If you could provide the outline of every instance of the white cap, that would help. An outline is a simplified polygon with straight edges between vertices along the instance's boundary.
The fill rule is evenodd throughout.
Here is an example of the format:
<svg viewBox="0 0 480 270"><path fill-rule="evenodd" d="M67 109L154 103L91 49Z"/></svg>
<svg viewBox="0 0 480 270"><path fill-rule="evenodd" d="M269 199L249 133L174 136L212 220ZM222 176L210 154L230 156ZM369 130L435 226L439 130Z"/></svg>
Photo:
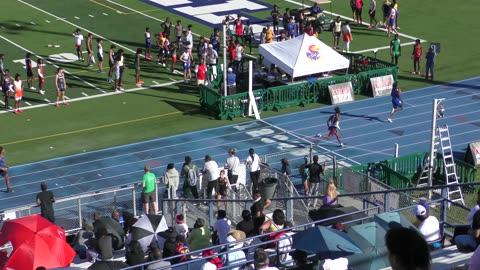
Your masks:
<svg viewBox="0 0 480 270"><path fill-rule="evenodd" d="M420 205L416 205L413 210L413 214L417 216L421 216L426 214L427 212L424 206Z"/></svg>
<svg viewBox="0 0 480 270"><path fill-rule="evenodd" d="M229 72L233 72L233 69L232 68L228 68L227 71Z"/></svg>
<svg viewBox="0 0 480 270"><path fill-rule="evenodd" d="M208 45L209 48L213 48L213 45L211 44Z"/></svg>

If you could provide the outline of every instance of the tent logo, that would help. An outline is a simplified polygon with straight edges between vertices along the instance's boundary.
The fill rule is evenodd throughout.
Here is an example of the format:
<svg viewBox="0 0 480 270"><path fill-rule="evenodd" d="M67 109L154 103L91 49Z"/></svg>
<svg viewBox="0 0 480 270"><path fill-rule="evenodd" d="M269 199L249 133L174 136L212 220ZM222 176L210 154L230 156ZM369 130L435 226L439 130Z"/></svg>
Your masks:
<svg viewBox="0 0 480 270"><path fill-rule="evenodd" d="M316 44L312 45L311 44L308 48L308 50L306 53L307 58L312 62L320 60L321 56L320 55L320 45Z"/></svg>

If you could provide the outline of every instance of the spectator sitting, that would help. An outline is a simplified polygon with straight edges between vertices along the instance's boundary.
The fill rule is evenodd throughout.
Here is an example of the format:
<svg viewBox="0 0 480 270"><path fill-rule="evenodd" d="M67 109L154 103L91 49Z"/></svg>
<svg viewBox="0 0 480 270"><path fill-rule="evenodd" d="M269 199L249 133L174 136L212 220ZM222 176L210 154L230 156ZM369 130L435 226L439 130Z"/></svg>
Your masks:
<svg viewBox="0 0 480 270"><path fill-rule="evenodd" d="M175 255L180 255L185 254L190 252L188 248L185 245L184 247L185 237L182 235L177 235L176 240ZM173 264L187 261L187 256L185 255L183 256L177 257L173 259Z"/></svg>
<svg viewBox="0 0 480 270"><path fill-rule="evenodd" d="M408 270L412 269L419 270L427 270L431 269L431 260L430 251L427 243L423 237L418 232L413 229L405 228L395 228L388 230L385 236L385 240L389 255L388 256L392 270Z"/></svg>
<svg viewBox="0 0 480 270"><path fill-rule="evenodd" d="M95 237L97 239L97 243L96 250L98 253L98 259L101 260L109 260L113 258L113 253L112 238L108 233L106 228L102 227L100 227Z"/></svg>
<svg viewBox="0 0 480 270"><path fill-rule="evenodd" d="M163 246L161 243L162 241L159 241L159 245L164 247L163 248L163 258L168 258L172 256L174 256L175 252L176 244L176 240L177 234L175 230L174 229L170 229L166 231L159 233L160 238L165 240L163 240Z"/></svg>
<svg viewBox="0 0 480 270"><path fill-rule="evenodd" d="M225 244L227 243L227 239L228 233L230 230L231 221L226 218L226 211L224 210L219 210L217 214L217 221L213 224L213 228L214 230L217 234L218 240L218 244L216 241L212 241L214 245L219 244Z"/></svg>
<svg viewBox="0 0 480 270"><path fill-rule="evenodd" d="M228 269L237 270L243 269L243 264L247 263L246 262L246 258L245 253L241 249L244 244L243 242L233 243L245 239L246 235L243 231L235 230L231 230L227 238L227 242L232 244L229 244L228 253L221 256L222 263L223 265L234 266ZM226 249L222 249L222 251L226 251Z"/></svg>
<svg viewBox="0 0 480 270"><path fill-rule="evenodd" d="M467 234L465 234L457 235L454 239L457 247L460 252L464 253L468 253L476 250L479 245L480 241L480 211L477 211L474 215L472 220L471 229L468 230Z"/></svg>
<svg viewBox="0 0 480 270"><path fill-rule="evenodd" d="M82 229L77 233L73 242L74 244L73 248L77 254L78 254L80 259L85 259L87 250L86 242L94 237L93 229L93 225L89 222L85 221L82 225Z"/></svg>
<svg viewBox="0 0 480 270"><path fill-rule="evenodd" d="M269 264L270 263L268 253L262 248L258 248L255 250L254 257L254 265L256 270L264 269L267 270L278 270L278 268L276 267L270 267Z"/></svg>
<svg viewBox="0 0 480 270"><path fill-rule="evenodd" d="M286 218L284 213L282 209L277 209L273 211L272 219L268 220L260 226L259 230L259 234L263 234L265 232L274 232L283 229L285 224Z"/></svg>
<svg viewBox="0 0 480 270"><path fill-rule="evenodd" d="M163 267L172 265L169 263L171 262L163 261L159 261L148 265L146 269L149 270L154 270ZM161 249L155 248L152 251L152 257L150 261L156 261L162 259L162 254L160 250ZM171 270L171 268L163 268L161 269L167 270Z"/></svg>
<svg viewBox="0 0 480 270"><path fill-rule="evenodd" d="M330 179L324 193L324 195L326 195L327 196L323 198L323 205L337 205L338 203L338 198L339 192L338 192L336 187L334 181Z"/></svg>
<svg viewBox="0 0 480 270"><path fill-rule="evenodd" d="M431 243L432 248L436 249L441 247L440 241L441 241L440 229L440 225L438 219L434 216L429 216L429 215L425 207L419 204L414 207L413 212L414 214L420 222L418 229L424 237L427 242Z"/></svg>
<svg viewBox="0 0 480 270"><path fill-rule="evenodd" d="M291 269L292 270L315 270L317 269L315 264L310 262L308 262L308 257L306 252L301 250L295 250L289 253L295 262L296 267Z"/></svg>
<svg viewBox="0 0 480 270"><path fill-rule="evenodd" d="M248 210L243 210L242 213L242 218L243 220L238 223L236 227L237 230L239 230L243 231L246 235L247 238L252 237L256 235L254 228L254 224L252 218L251 212Z"/></svg>
<svg viewBox="0 0 480 270"><path fill-rule="evenodd" d="M210 250L205 251L202 253L202 257L209 257L202 267L201 270L213 270L222 268L223 266L222 262L219 257L215 256L214 255L214 251L210 249Z"/></svg>
<svg viewBox="0 0 480 270"><path fill-rule="evenodd" d="M202 220L204 219L198 218L195 223L193 227L194 227L192 231L191 231L187 240L188 245L190 250L193 251L203 249L212 246L211 241L211 233L209 229L204 226L206 221Z"/></svg>
<svg viewBox="0 0 480 270"><path fill-rule="evenodd" d="M188 225L184 223L184 215L182 214L177 214L176 217L176 221L175 230L178 235L183 235L186 239L188 232Z"/></svg>
<svg viewBox="0 0 480 270"><path fill-rule="evenodd" d="M174 164L175 163L169 163L167 166L166 172L165 172L163 180L165 185L166 185L168 197L173 199L177 198L176 192L177 192L179 184L179 172L175 169Z"/></svg>
<svg viewBox="0 0 480 270"><path fill-rule="evenodd" d="M145 262L145 257L141 244L136 240L132 240L129 244L125 256L126 260L125 262L130 266L141 264ZM141 269L141 267L137 268L135 269Z"/></svg>

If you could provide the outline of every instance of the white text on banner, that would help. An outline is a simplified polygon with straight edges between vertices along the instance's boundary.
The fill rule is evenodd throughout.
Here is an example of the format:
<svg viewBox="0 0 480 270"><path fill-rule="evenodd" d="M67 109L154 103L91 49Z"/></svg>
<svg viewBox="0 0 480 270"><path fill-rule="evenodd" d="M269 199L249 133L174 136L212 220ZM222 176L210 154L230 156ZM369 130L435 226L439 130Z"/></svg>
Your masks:
<svg viewBox="0 0 480 270"><path fill-rule="evenodd" d="M391 94L391 92L394 80L392 75L390 74L388 75L378 77L374 77L370 78L370 80L372 87L374 97L385 96L387 96Z"/></svg>
<svg viewBox="0 0 480 270"><path fill-rule="evenodd" d="M351 82L345 82L347 83L343 83L331 85L328 86L331 98L331 103L334 104L338 104L347 102L351 102L355 100L354 96L353 89Z"/></svg>

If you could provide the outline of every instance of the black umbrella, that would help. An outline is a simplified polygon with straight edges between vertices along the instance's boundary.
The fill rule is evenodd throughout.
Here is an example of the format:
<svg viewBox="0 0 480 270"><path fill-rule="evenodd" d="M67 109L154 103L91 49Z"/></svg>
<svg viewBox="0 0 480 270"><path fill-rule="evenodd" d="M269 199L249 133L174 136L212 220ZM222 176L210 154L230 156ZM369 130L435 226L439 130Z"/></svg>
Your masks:
<svg viewBox="0 0 480 270"><path fill-rule="evenodd" d="M154 239L156 240L157 234L161 232L166 231L168 228L165 218L161 215L152 215L148 214L150 215L145 215L141 217L138 221L133 224L132 231L132 240L138 240L142 247L145 253L148 249L148 248Z"/></svg>
<svg viewBox="0 0 480 270"><path fill-rule="evenodd" d="M95 270L117 270L128 267L130 266L122 261L97 261L91 265L88 269Z"/></svg>
<svg viewBox="0 0 480 270"><path fill-rule="evenodd" d="M122 227L119 222L109 217L103 217L93 222L94 228L94 233L97 233L99 229L103 227L104 228L106 229L108 234L112 236L113 243L113 248L116 250L122 249L124 245L124 240L125 234Z"/></svg>
<svg viewBox="0 0 480 270"><path fill-rule="evenodd" d="M309 216L312 220L316 221L334 217L358 211L359 210L353 207L332 206L324 205L316 210L312 210L309 212ZM351 214L347 216L336 218L326 221L320 223L317 225L328 226L332 226L337 223L343 223L349 221L357 220L367 216L361 213L357 213L355 214ZM347 227L351 226L356 224L350 224Z"/></svg>

